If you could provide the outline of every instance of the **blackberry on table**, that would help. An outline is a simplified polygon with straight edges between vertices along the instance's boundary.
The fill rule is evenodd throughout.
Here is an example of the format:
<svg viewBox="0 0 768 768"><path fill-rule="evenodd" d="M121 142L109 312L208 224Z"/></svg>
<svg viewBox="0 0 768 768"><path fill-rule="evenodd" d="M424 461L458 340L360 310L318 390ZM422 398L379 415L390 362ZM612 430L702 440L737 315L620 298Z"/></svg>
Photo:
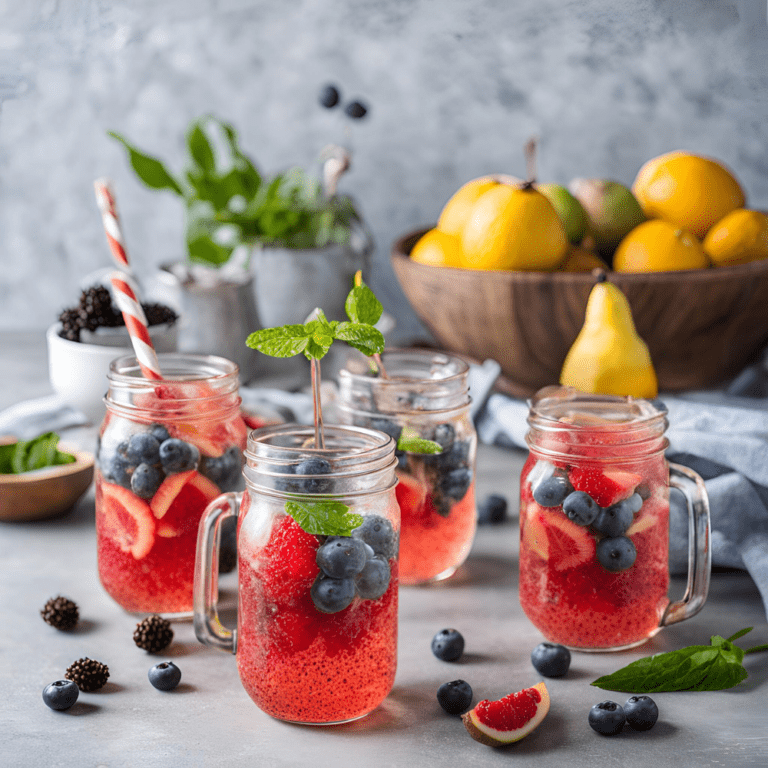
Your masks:
<svg viewBox="0 0 768 768"><path fill-rule="evenodd" d="M40 612L44 621L55 628L61 630L71 630L76 626L79 620L79 610L77 605L71 600L62 596L58 596L48 600L43 608Z"/></svg>
<svg viewBox="0 0 768 768"><path fill-rule="evenodd" d="M84 692L92 692L100 689L105 685L109 677L109 670L106 664L85 657L76 661L68 667L65 673L65 679L70 680L75 683L80 690Z"/></svg>
<svg viewBox="0 0 768 768"><path fill-rule="evenodd" d="M152 615L144 619L138 623L133 634L133 639L136 645L150 653L157 653L163 650L169 646L173 639L174 635L170 622L157 615Z"/></svg>

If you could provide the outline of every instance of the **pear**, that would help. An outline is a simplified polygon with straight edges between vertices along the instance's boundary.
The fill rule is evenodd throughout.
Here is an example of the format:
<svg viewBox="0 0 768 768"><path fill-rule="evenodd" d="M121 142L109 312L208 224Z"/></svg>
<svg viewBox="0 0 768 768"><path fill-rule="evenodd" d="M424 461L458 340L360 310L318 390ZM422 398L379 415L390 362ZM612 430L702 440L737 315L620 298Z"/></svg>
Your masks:
<svg viewBox="0 0 768 768"><path fill-rule="evenodd" d="M606 179L588 179L578 178L572 180L568 189L581 204L587 216L589 232L594 239L596 248L602 257L610 261L615 250L619 243L632 229L646 220L642 208L629 188L619 182Z"/></svg>
<svg viewBox="0 0 768 768"><path fill-rule="evenodd" d="M646 343L637 334L628 300L622 291L602 274L590 293L583 326L567 355L562 368L560 380L561 385L574 387L585 392L653 399L658 393L657 378Z"/></svg>
<svg viewBox="0 0 768 768"><path fill-rule="evenodd" d="M552 183L536 184L537 189L548 198L561 220L565 229L567 239L571 244L576 245L580 243L587 231L587 216L581 204L566 187Z"/></svg>

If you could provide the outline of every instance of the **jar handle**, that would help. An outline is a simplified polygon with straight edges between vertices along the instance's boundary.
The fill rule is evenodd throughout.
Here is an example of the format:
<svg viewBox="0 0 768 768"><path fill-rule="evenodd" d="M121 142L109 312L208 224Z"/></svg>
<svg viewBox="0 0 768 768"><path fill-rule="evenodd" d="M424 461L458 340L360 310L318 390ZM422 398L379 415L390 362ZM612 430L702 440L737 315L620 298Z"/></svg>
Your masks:
<svg viewBox="0 0 768 768"><path fill-rule="evenodd" d="M220 650L236 653L236 630L229 630L221 622L218 615L218 564L221 534L221 524L225 518L238 516L243 494L230 492L220 496L210 503L204 511L199 524L194 579L194 630L199 641Z"/></svg>
<svg viewBox="0 0 768 768"><path fill-rule="evenodd" d="M681 491L685 497L689 521L688 552L688 578L686 591L682 599L669 604L660 622L660 626L666 626L690 618L700 611L707 598L711 573L710 518L708 495L702 478L694 471L678 464L670 463L670 486Z"/></svg>

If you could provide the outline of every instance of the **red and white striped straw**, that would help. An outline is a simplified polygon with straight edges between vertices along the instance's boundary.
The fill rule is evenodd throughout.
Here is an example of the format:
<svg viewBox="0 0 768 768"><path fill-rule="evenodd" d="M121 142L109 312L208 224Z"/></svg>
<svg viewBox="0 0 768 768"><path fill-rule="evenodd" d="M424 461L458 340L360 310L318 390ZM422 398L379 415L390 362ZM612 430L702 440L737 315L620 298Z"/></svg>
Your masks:
<svg viewBox="0 0 768 768"><path fill-rule="evenodd" d="M134 290L129 276L117 269L112 274L111 279L115 300L123 316L125 324L128 329L131 340L138 363L145 378L152 380L162 380L158 359L149 334L146 317Z"/></svg>
<svg viewBox="0 0 768 768"><path fill-rule="evenodd" d="M111 253L118 267L131 272L119 219L116 209L114 196L108 179L101 178L94 181L94 188L98 207L101 213L104 228Z"/></svg>

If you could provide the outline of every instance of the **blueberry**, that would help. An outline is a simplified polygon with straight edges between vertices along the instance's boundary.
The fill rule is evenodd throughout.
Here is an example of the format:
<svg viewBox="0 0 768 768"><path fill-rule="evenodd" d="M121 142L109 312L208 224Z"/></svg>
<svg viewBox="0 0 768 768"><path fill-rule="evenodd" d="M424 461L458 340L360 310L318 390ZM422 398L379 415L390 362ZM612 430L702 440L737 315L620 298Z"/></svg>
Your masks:
<svg viewBox="0 0 768 768"><path fill-rule="evenodd" d="M643 695L633 695L627 701L624 706L626 721L634 730L641 731L648 730L654 726L658 719L659 712L656 704L649 696Z"/></svg>
<svg viewBox="0 0 768 768"><path fill-rule="evenodd" d="M338 579L326 577L320 574L313 584L310 591L313 602L316 608L323 613L331 614L342 611L350 605L355 595L355 584L352 578Z"/></svg>
<svg viewBox="0 0 768 768"><path fill-rule="evenodd" d="M133 471L133 467L122 454L118 451L106 460L102 460L102 471L107 481L121 486L125 488L130 488L131 484L131 475Z"/></svg>
<svg viewBox="0 0 768 768"><path fill-rule="evenodd" d="M361 101L352 101L346 105L344 111L350 117L354 119L361 119L367 114L368 110L366 106Z"/></svg>
<svg viewBox="0 0 768 768"><path fill-rule="evenodd" d="M547 642L542 642L534 648L531 654L531 661L535 669L543 676L555 678L565 676L569 669L571 661L571 655L569 650L565 646Z"/></svg>
<svg viewBox="0 0 768 768"><path fill-rule="evenodd" d="M465 680L456 680L442 684L438 689L437 694L437 701L446 713L453 715L459 715L463 714L469 710L471 706L473 694L471 686Z"/></svg>
<svg viewBox="0 0 768 768"><path fill-rule="evenodd" d="M402 427L390 420L385 418L377 417L370 420L370 428L383 432L393 438L396 443L399 439L402 432Z"/></svg>
<svg viewBox="0 0 768 768"><path fill-rule="evenodd" d="M445 447L441 453L432 455L427 455L425 458L428 464L437 466L443 470L448 470L461 467L468 465L469 460L470 444L470 440L455 440L449 446Z"/></svg>
<svg viewBox="0 0 768 768"><path fill-rule="evenodd" d="M508 504L507 499L503 496L496 494L490 494L481 501L478 507L478 524L495 524L503 522L507 518Z"/></svg>
<svg viewBox="0 0 768 768"><path fill-rule="evenodd" d="M440 424L435 427L431 440L441 445L444 449L449 447L455 441L455 429L451 424L446 423Z"/></svg>
<svg viewBox="0 0 768 768"><path fill-rule="evenodd" d="M604 538L598 542L596 550L598 562L609 571L614 572L618 572L629 569L634 563L637 555L636 548L630 539L624 536L612 538Z"/></svg>
<svg viewBox="0 0 768 768"><path fill-rule="evenodd" d="M200 472L217 485L221 491L230 491L237 487L240 480L242 467L242 454L236 446L232 446L219 457L202 457L200 464Z"/></svg>
<svg viewBox="0 0 768 768"><path fill-rule="evenodd" d="M50 708L59 711L63 711L68 709L74 705L79 696L79 688L73 681L67 680L59 680L46 686L43 691L42 697L45 704Z"/></svg>
<svg viewBox="0 0 768 768"><path fill-rule="evenodd" d="M161 470L154 466L146 463L141 463L136 467L131 476L130 485L131 489L136 496L145 499L151 499L157 491L164 479L164 475Z"/></svg>
<svg viewBox="0 0 768 768"><path fill-rule="evenodd" d="M395 451L395 456L397 459L397 469L402 471L406 471L408 467L408 454L404 451L397 449Z"/></svg>
<svg viewBox="0 0 768 768"><path fill-rule="evenodd" d="M390 567L388 562L384 557L375 555L367 560L362 570L355 578L355 585L358 594L361 598L375 600L381 597L386 591L388 587L390 579Z"/></svg>
<svg viewBox="0 0 768 768"><path fill-rule="evenodd" d="M299 463L295 468L295 474L307 476L324 475L330 474L332 470L331 465L328 461L319 457L311 457ZM331 482L327 477L311 477L298 483L299 492L310 493L321 493L325 492L330 488Z"/></svg>
<svg viewBox="0 0 768 768"><path fill-rule="evenodd" d="M158 463L160 459L159 451L160 445L158 441L152 434L145 432L140 432L132 435L129 440L125 451L125 455L129 462L135 466L144 463L152 465Z"/></svg>
<svg viewBox="0 0 768 768"><path fill-rule="evenodd" d="M438 485L439 491L446 496L457 501L461 500L466 494L472 482L472 473L468 466L462 466L443 474L440 478Z"/></svg>
<svg viewBox="0 0 768 768"><path fill-rule="evenodd" d="M564 512L571 521L581 526L588 526L594 521L601 509L594 500L587 493L580 491L573 491L563 501L562 506Z"/></svg>
<svg viewBox="0 0 768 768"><path fill-rule="evenodd" d="M375 554L383 556L388 559L396 555L396 538L391 522L385 518L377 515L364 516L363 524L351 532L353 537L361 540L373 548Z"/></svg>
<svg viewBox="0 0 768 768"><path fill-rule="evenodd" d="M623 708L613 701L604 701L593 706L590 710L588 716L589 725L597 732L603 735L614 735L620 732L623 727L626 720L625 714Z"/></svg>
<svg viewBox="0 0 768 768"><path fill-rule="evenodd" d="M534 500L542 507L559 507L569 495L573 492L573 488L567 477L561 475L553 474L552 476L540 482L533 491Z"/></svg>
<svg viewBox="0 0 768 768"><path fill-rule="evenodd" d="M176 438L169 438L160 445L159 453L163 469L168 473L174 473L186 471L196 468L200 457L199 451L197 447L191 444Z"/></svg>
<svg viewBox="0 0 768 768"><path fill-rule="evenodd" d="M170 691L177 687L181 678L181 670L171 661L162 662L149 669L148 676L149 681L157 690Z"/></svg>
<svg viewBox="0 0 768 768"><path fill-rule="evenodd" d="M463 636L456 629L448 628L442 630L435 635L432 640L431 646L433 654L439 659L450 662L458 660L463 654L465 642Z"/></svg>
<svg viewBox="0 0 768 768"><path fill-rule="evenodd" d="M337 579L349 578L358 575L363 569L367 561L365 545L362 540L354 537L331 537L317 549L316 561L326 576Z"/></svg>
<svg viewBox="0 0 768 768"><path fill-rule="evenodd" d="M331 84L323 86L319 96L319 103L325 108L330 109L336 106L340 100L340 96L338 88Z"/></svg>
<svg viewBox="0 0 768 768"><path fill-rule="evenodd" d="M592 524L594 529L605 536L610 537L615 537L622 536L632 524L634 517L635 497L642 502L638 494L634 494L631 498L618 502L610 507L601 509Z"/></svg>
<svg viewBox="0 0 768 768"><path fill-rule="evenodd" d="M150 427L149 432L158 442L159 445L166 440L170 438L170 434L165 426L158 424L152 424Z"/></svg>

